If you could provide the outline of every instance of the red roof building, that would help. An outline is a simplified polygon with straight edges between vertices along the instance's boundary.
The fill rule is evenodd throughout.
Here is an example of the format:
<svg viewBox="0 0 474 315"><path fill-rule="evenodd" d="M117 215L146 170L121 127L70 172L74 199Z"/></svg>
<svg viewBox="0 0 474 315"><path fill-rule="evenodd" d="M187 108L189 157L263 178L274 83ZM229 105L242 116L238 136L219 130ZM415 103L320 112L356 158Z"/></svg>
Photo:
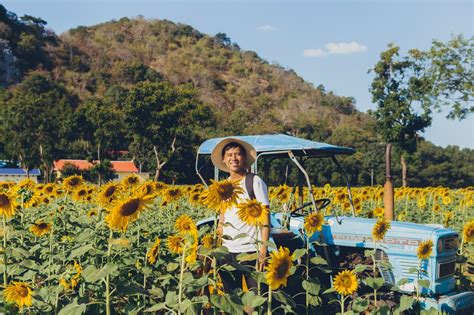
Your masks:
<svg viewBox="0 0 474 315"><path fill-rule="evenodd" d="M126 176L134 173L138 175L145 180L149 177L149 173L140 173L138 168L135 165L133 161L111 161L112 167L117 175L117 179L121 180L120 179ZM54 169L57 173L58 177L61 177L61 170L67 162L75 165L81 170L86 170L91 168L94 165L86 160L61 159L61 160L54 161Z"/></svg>
<svg viewBox="0 0 474 315"><path fill-rule="evenodd" d="M86 170L92 167L94 165L86 160L84 160L60 159L62 160L54 161L54 170L61 170L67 162L75 165L81 170ZM138 173L139 171L138 169L132 161L111 161L112 167L116 173L122 172L133 173ZM98 161L93 161L96 162Z"/></svg>

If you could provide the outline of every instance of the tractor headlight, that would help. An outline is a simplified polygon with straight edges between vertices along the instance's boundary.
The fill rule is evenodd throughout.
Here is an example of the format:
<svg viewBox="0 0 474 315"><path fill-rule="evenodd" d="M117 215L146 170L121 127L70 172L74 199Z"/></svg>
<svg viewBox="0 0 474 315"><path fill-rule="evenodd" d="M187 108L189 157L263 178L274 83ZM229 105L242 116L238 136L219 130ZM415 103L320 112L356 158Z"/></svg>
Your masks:
<svg viewBox="0 0 474 315"><path fill-rule="evenodd" d="M443 240L441 239L439 239L437 243L437 249L438 253L441 253L443 250Z"/></svg>

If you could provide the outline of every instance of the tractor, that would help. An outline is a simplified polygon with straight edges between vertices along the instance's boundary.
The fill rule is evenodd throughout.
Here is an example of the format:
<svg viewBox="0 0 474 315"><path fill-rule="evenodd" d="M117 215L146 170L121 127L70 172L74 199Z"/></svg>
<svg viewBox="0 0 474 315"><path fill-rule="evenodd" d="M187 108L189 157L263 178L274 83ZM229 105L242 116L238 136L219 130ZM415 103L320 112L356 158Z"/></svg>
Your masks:
<svg viewBox="0 0 474 315"><path fill-rule="evenodd" d="M347 216L332 215L326 217L322 230L313 234L309 240L311 244L310 249L315 256L322 256L328 263L335 274L343 263L351 265L350 259L363 257L364 251L374 249L374 241L371 234L376 219L356 217L349 179L337 157L343 155L353 155L355 149L317 142L282 134L267 134L269 135L233 136L253 145L257 152L257 158L250 170L256 174L260 172L257 168L259 159L263 159L263 168L262 172L264 180L268 182L269 160L280 158L290 159L296 166L300 173L300 192L303 185L308 186L309 202L303 203L300 197L300 206L292 210L288 226L295 238L282 238L280 233L284 219L282 212L271 211L271 241L278 246L284 246L293 251L299 247L304 248L303 226L305 216L313 211L320 211L332 202L328 199L314 199L311 181L301 161L310 158L324 158L332 160L344 178L347 188L347 193L351 207L351 215ZM421 224L393 221L383 240L377 242L375 254L377 262L386 262L378 267L379 271L386 284L398 285L400 294L412 295L417 289L419 293L419 305L424 309L435 309L440 312L452 314L474 314L474 292L456 292L455 283L455 274L459 235L455 230L435 224ZM209 163L211 153L216 144L224 138L215 138L204 141L198 148L195 167L197 175L207 187L207 183L201 173L204 166ZM434 245L430 257L423 261L423 274L415 272L420 268L416 250L420 243L430 239ZM214 218L208 218L198 222L198 227L211 226L214 222ZM324 251L317 247L313 241L325 243ZM214 167L214 179L219 180L219 170ZM420 280L428 280L423 287L417 286Z"/></svg>

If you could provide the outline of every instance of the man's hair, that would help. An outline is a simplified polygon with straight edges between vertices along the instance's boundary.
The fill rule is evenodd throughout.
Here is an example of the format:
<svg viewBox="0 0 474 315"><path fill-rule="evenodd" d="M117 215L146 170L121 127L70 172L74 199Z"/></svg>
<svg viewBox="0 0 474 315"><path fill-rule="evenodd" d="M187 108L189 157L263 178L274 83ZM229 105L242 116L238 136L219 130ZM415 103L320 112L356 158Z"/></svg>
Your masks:
<svg viewBox="0 0 474 315"><path fill-rule="evenodd" d="M236 142L231 142L224 146L224 148L222 150L222 156L223 158L226 152L227 151L233 148L239 147L241 149L241 153L245 156L246 156L246 151L244 147L240 144Z"/></svg>

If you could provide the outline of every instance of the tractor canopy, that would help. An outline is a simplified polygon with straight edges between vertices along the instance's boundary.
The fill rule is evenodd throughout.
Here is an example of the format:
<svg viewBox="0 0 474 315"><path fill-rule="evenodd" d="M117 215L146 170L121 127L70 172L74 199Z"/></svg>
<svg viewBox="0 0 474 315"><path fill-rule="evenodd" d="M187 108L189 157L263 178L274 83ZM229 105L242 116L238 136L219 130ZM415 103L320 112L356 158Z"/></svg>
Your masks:
<svg viewBox="0 0 474 315"><path fill-rule="evenodd" d="M351 148L338 146L304 139L283 134L267 134L263 135L241 136L232 136L232 138L236 138L247 142L254 146L257 152L257 155L265 154L273 157L280 156L288 156L287 152L290 151L297 156L319 156L326 157L343 154L348 155L355 153L355 150ZM198 155L210 155L215 146L226 136L221 138L215 138L204 141L200 146L197 152Z"/></svg>

